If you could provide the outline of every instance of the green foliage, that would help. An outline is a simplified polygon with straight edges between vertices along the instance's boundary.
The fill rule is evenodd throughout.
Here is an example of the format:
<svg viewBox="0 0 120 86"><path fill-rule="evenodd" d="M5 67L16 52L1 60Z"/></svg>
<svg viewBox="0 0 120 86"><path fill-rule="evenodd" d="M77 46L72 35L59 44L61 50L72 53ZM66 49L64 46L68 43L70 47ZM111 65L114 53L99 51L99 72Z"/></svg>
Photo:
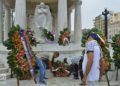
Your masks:
<svg viewBox="0 0 120 86"><path fill-rule="evenodd" d="M119 67L120 69L120 33L118 34L116 34L113 38L112 36L112 41L113 41L112 45L114 52L113 53L113 57L115 60L115 65Z"/></svg>
<svg viewBox="0 0 120 86"><path fill-rule="evenodd" d="M43 29L43 34L41 35L51 41L54 41L54 35L49 31L46 30L48 29Z"/></svg>
<svg viewBox="0 0 120 86"><path fill-rule="evenodd" d="M16 59L16 55L18 51L15 47L13 42L12 39L14 33L19 30L19 26L15 27L14 25L10 30L10 32L8 34L9 38L5 41L4 40L3 45L7 47L8 50L10 50L8 54L7 60L7 64L8 62L10 69L11 67L12 72L14 75L19 74L21 74L16 76L22 76L18 78L20 78L23 77L20 71L20 67L19 69L17 63Z"/></svg>
<svg viewBox="0 0 120 86"><path fill-rule="evenodd" d="M86 30L88 31L83 32L82 38L81 43L82 41L82 46L85 47L85 42L86 44L88 34L92 33L96 33L100 35L103 33L99 30L100 29L94 28L90 29Z"/></svg>
<svg viewBox="0 0 120 86"><path fill-rule="evenodd" d="M19 30L19 26L15 26L17 27L13 26L10 30L9 34L8 32L8 38L9 36L8 40L4 41L3 44L5 46L6 46L8 50L15 49L14 44L12 41L12 37L15 32Z"/></svg>
<svg viewBox="0 0 120 86"><path fill-rule="evenodd" d="M8 47L6 48L9 50L10 50L14 48L13 42L12 41L10 37L9 39L3 42L3 45Z"/></svg>
<svg viewBox="0 0 120 86"><path fill-rule="evenodd" d="M8 34L8 38L9 37L6 41L3 42L4 47L5 45L9 51L8 54L7 58L7 62L12 71L12 74L16 76L20 79L27 79L31 77L31 76L28 70L26 71L22 69L22 68L23 64L22 66L18 61L18 59L20 59L25 60L22 62L27 62L27 59L25 54L24 53L22 58L22 56L20 57L17 58L17 56L19 53L19 51L23 50L24 52L23 47L21 41L19 32L20 28L18 25L16 27L14 26L11 28ZM31 43L29 44L36 45L35 42L36 44L34 37L33 39L33 34L31 33L32 32L27 30L26 33L27 37L28 36L30 42ZM22 53L20 54L22 55Z"/></svg>

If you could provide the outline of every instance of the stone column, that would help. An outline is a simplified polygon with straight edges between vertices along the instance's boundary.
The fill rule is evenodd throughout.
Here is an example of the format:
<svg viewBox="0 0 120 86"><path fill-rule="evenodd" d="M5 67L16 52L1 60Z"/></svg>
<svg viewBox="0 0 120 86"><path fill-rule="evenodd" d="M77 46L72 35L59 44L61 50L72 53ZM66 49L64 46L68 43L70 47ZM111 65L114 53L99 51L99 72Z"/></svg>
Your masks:
<svg viewBox="0 0 120 86"><path fill-rule="evenodd" d="M77 0L75 4L75 16L74 29L74 39L75 43L81 44L82 33L81 26L81 7L82 1L81 0Z"/></svg>
<svg viewBox="0 0 120 86"><path fill-rule="evenodd" d="M19 24L21 28L25 29L26 27L26 0L16 0L15 5L15 25Z"/></svg>
<svg viewBox="0 0 120 86"><path fill-rule="evenodd" d="M2 38L3 26L3 0L0 0L0 44L2 42Z"/></svg>
<svg viewBox="0 0 120 86"><path fill-rule="evenodd" d="M67 17L68 19L67 14L67 0L58 0L58 29L57 27L58 31L58 35L62 29L63 31L63 29L68 27L68 21Z"/></svg>
<svg viewBox="0 0 120 86"><path fill-rule="evenodd" d="M10 28L11 24L10 26L11 22L11 14L10 9L5 6L4 7L5 12L4 19L4 41L8 39L8 33L10 29Z"/></svg>
<svg viewBox="0 0 120 86"><path fill-rule="evenodd" d="M53 27L52 31L56 32L57 28L57 13L53 13L52 16L53 14L52 18L53 16L52 23L52 27Z"/></svg>
<svg viewBox="0 0 120 86"><path fill-rule="evenodd" d="M53 17L52 26L53 27L52 31L55 32L55 40L57 43L58 39L58 28L57 23L58 25L57 21L58 23L58 19L57 15L58 17L57 13L53 13Z"/></svg>
<svg viewBox="0 0 120 86"><path fill-rule="evenodd" d="M70 32L71 30L71 10L68 10L68 28Z"/></svg>

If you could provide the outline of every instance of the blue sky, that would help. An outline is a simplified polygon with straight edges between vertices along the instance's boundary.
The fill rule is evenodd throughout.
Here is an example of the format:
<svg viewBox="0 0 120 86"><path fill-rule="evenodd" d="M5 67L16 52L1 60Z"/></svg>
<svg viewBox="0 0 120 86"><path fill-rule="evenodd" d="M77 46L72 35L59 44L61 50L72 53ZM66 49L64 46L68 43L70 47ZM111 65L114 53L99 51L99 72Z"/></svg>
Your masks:
<svg viewBox="0 0 120 86"><path fill-rule="evenodd" d="M102 13L103 10L104 12L104 8L107 8L109 11L120 12L120 0L82 0L83 4L82 2L82 28L89 28L93 27L93 21L95 17Z"/></svg>

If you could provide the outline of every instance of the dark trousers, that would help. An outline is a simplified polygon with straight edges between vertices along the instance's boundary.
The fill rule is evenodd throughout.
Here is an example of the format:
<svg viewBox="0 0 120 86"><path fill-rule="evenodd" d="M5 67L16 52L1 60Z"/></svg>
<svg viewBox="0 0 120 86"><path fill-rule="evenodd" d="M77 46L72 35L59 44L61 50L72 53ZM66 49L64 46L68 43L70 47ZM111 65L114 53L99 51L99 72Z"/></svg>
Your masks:
<svg viewBox="0 0 120 86"><path fill-rule="evenodd" d="M78 68L78 64L73 64L73 75L75 79L79 79L79 74L78 73L79 69Z"/></svg>
<svg viewBox="0 0 120 86"><path fill-rule="evenodd" d="M79 72L81 80L82 80L83 76L83 71L81 70L79 70Z"/></svg>

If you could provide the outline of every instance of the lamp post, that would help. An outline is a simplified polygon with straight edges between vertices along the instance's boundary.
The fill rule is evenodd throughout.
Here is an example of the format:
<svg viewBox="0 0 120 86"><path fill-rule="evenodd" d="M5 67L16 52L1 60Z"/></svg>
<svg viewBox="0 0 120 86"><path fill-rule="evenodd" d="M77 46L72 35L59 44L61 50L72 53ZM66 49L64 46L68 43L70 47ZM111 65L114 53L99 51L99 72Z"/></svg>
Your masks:
<svg viewBox="0 0 120 86"><path fill-rule="evenodd" d="M104 26L106 39L108 38L107 34L108 36L108 14L110 13L106 8L103 13L102 11L102 15L104 15L104 21L105 23L104 24L105 28ZM107 79L108 86L110 86L109 79L107 73L104 75L106 75L106 79Z"/></svg>
<svg viewBox="0 0 120 86"><path fill-rule="evenodd" d="M104 20L105 24L104 22L105 29L104 27L105 30L105 35L107 40L108 36L107 38L108 32L108 16L106 16L110 13L106 8L103 13L102 11L102 15L104 15L104 19L105 21Z"/></svg>

